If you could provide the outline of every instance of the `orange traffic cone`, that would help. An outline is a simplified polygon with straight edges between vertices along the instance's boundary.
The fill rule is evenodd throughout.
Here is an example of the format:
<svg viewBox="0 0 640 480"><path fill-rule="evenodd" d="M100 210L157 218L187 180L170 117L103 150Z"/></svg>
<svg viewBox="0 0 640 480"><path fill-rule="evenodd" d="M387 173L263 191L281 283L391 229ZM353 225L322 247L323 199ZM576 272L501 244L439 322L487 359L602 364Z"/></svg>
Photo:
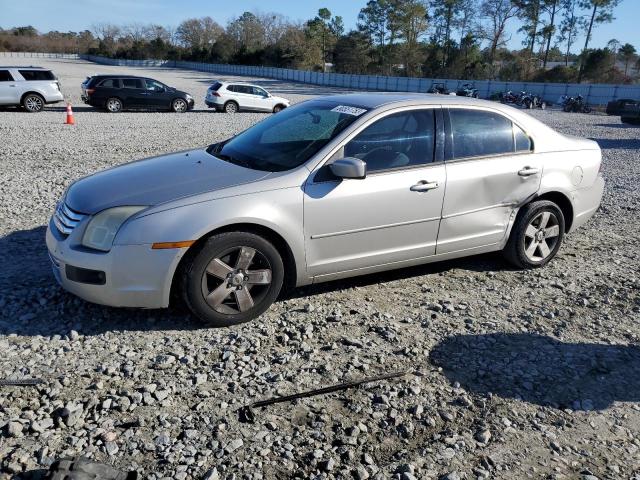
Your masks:
<svg viewBox="0 0 640 480"><path fill-rule="evenodd" d="M70 125L74 125L75 123L74 117L71 104L70 102L67 103L66 114L66 119L65 124Z"/></svg>

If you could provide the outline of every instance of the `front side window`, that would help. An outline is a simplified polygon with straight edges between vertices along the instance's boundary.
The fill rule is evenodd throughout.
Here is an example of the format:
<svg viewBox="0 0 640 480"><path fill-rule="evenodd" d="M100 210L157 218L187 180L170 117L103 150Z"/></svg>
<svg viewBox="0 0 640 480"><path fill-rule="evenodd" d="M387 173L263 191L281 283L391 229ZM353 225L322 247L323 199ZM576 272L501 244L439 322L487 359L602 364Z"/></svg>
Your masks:
<svg viewBox="0 0 640 480"><path fill-rule="evenodd" d="M14 80L11 74L8 70L0 70L0 82L5 82L12 81Z"/></svg>
<svg viewBox="0 0 640 480"><path fill-rule="evenodd" d="M385 117L377 121L365 129L345 145L344 156L360 158L367 163L367 172L373 172L396 168L416 166L432 162L434 157L434 132L435 126L433 109L426 110L415 110L397 113Z"/></svg>
<svg viewBox="0 0 640 480"><path fill-rule="evenodd" d="M27 81L32 81L55 80L55 76L51 71L41 70L19 70L20 75Z"/></svg>
<svg viewBox="0 0 640 480"><path fill-rule="evenodd" d="M320 100L306 102L286 109L277 115L271 116L226 142L210 146L207 151L218 158L252 169L275 172L293 169L305 163L330 141L368 110L358 107L342 106Z"/></svg>
<svg viewBox="0 0 640 480"><path fill-rule="evenodd" d="M515 152L514 144L513 125L509 119L497 113L479 110L451 109L449 111L453 144L452 158L461 158L505 154Z"/></svg>
<svg viewBox="0 0 640 480"><path fill-rule="evenodd" d="M267 96L267 92L261 88L259 87L250 87L252 88L252 92L253 94L258 96L265 97Z"/></svg>
<svg viewBox="0 0 640 480"><path fill-rule="evenodd" d="M140 79L134 79L126 78L121 80L124 88L141 89L143 88L142 80Z"/></svg>
<svg viewBox="0 0 640 480"><path fill-rule="evenodd" d="M145 79L145 81L146 89L150 91L163 91L165 88L164 84L161 83L157 81L149 79Z"/></svg>

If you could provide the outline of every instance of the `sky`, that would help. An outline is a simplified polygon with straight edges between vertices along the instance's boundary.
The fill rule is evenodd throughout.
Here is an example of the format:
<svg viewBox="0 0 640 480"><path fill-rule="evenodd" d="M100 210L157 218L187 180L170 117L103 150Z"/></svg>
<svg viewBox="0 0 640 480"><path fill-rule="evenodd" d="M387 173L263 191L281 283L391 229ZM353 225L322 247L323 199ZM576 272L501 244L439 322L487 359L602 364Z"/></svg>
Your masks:
<svg viewBox="0 0 640 480"><path fill-rule="evenodd" d="M303 21L313 17L319 8L328 7L333 14L342 16L347 30L355 28L359 9L366 4L366 0L235 0L231 1L209 0L26 0L0 0L0 28L31 25L43 32L51 30L74 31L91 30L91 25L101 22L120 24L133 23L153 23L166 26L179 24L184 19L195 17L210 16L222 25L245 11L277 12L286 16L293 21L299 20ZM615 19L613 23L597 26L592 38L592 47L603 47L610 40L615 38L622 43L632 43L640 52L640 33L637 26L640 15L640 0L622 0L614 13ZM508 47L521 49L522 35L516 32L516 22L512 22ZM579 50L585 41L583 37L578 39L575 50Z"/></svg>

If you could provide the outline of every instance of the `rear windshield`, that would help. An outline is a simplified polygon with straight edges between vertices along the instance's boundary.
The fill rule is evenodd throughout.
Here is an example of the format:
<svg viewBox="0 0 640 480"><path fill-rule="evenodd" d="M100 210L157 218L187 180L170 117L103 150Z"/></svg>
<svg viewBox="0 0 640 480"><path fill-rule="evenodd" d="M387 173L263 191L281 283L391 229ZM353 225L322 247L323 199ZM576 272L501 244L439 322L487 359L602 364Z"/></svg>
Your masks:
<svg viewBox="0 0 640 480"><path fill-rule="evenodd" d="M51 71L41 70L19 70L19 72L25 80L30 81L55 80L55 76Z"/></svg>
<svg viewBox="0 0 640 480"><path fill-rule="evenodd" d="M214 91L218 91L219 89L222 85L222 83L218 82L215 83L209 87L209 90Z"/></svg>
<svg viewBox="0 0 640 480"><path fill-rule="evenodd" d="M207 152L219 158L251 169L276 172L292 169L303 164L367 110L363 108L332 103L318 100L302 103L271 116L226 142L210 146Z"/></svg>

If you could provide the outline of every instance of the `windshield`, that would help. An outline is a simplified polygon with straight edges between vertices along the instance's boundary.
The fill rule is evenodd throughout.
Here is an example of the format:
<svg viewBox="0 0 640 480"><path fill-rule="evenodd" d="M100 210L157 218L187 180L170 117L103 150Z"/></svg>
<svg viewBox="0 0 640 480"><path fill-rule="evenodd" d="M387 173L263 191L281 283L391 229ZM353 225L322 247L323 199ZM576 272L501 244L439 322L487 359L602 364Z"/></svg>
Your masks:
<svg viewBox="0 0 640 480"><path fill-rule="evenodd" d="M363 108L343 105L319 100L307 102L285 109L243 132L226 142L210 146L207 151L220 159L252 169L275 172L293 169L303 164L367 110Z"/></svg>

